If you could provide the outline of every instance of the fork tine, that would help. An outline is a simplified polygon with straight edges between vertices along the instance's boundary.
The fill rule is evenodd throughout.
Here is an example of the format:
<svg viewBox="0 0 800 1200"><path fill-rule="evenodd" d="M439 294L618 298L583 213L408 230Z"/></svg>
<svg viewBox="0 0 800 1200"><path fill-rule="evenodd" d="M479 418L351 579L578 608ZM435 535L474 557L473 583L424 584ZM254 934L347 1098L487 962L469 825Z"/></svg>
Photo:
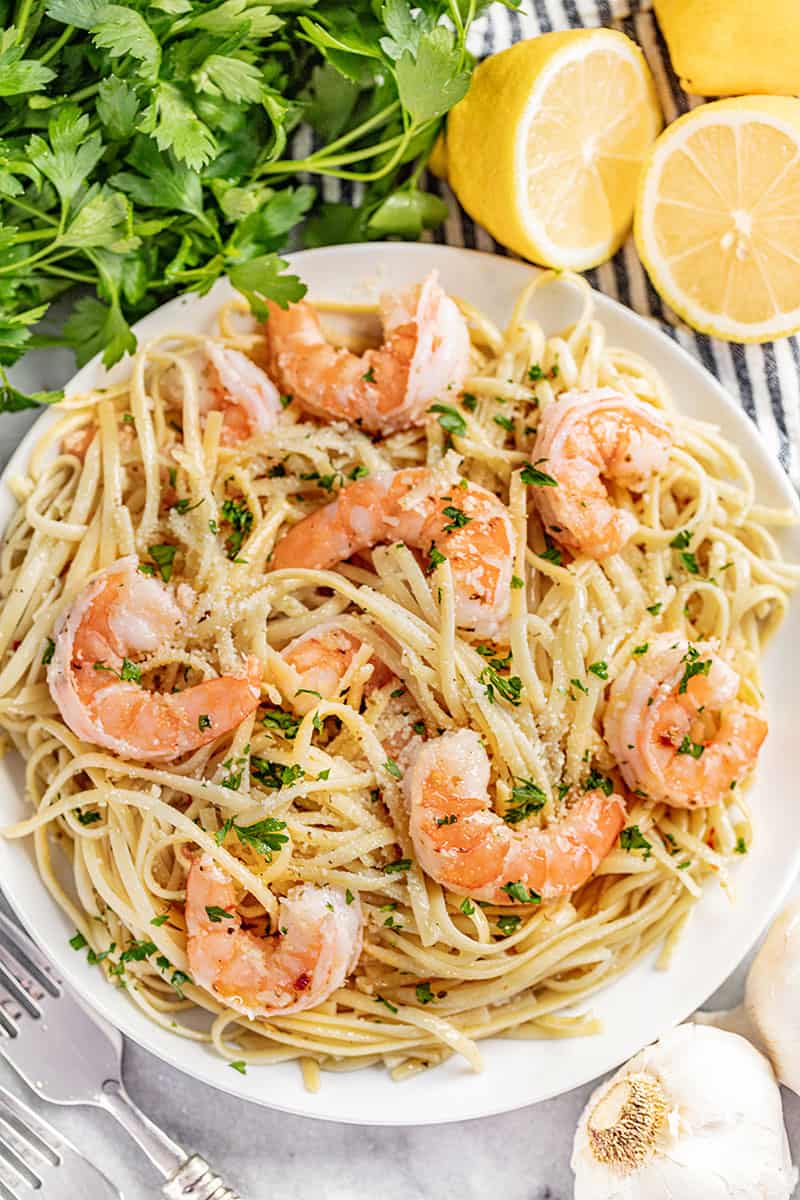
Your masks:
<svg viewBox="0 0 800 1200"><path fill-rule="evenodd" d="M13 957L27 967L30 973L37 977L40 985L56 997L60 995L63 989L63 984L58 974L30 937L24 934L15 923L0 912L0 932L14 947Z"/></svg>
<svg viewBox="0 0 800 1200"><path fill-rule="evenodd" d="M39 1116L25 1103L0 1084L0 1106L4 1106L8 1115L0 1108L0 1118L11 1119L19 1126L27 1140L31 1138L42 1147L38 1152L46 1161L57 1163L68 1144L62 1136L55 1128Z"/></svg>
<svg viewBox="0 0 800 1200"><path fill-rule="evenodd" d="M26 1010L12 991L4 986L2 977L0 977L0 1037L17 1037L17 1024L26 1016Z"/></svg>

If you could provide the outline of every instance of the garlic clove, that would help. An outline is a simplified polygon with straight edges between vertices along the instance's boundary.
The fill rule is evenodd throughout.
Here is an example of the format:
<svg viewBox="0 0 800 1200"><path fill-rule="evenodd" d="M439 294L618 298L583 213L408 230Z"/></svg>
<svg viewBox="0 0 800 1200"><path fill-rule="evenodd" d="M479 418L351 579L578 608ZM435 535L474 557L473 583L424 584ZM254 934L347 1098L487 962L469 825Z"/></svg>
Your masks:
<svg viewBox="0 0 800 1200"><path fill-rule="evenodd" d="M751 967L746 984L744 1010L772 1064L778 1080L800 1095L800 901L785 909L773 924Z"/></svg>

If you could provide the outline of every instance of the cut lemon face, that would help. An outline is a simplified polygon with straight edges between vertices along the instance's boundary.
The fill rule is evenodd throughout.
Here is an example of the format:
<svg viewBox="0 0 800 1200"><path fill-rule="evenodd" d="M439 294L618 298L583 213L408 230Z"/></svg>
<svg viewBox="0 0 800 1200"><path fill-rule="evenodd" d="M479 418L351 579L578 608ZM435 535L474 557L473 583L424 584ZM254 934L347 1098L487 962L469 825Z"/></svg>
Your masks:
<svg viewBox="0 0 800 1200"><path fill-rule="evenodd" d="M547 34L519 43L478 65L468 94L450 113L447 131L447 165L449 180L465 210L501 242L529 259L553 267L583 270L604 261L616 251L630 227L640 169L662 124L652 79L640 49L623 34L604 28Z"/></svg>
<svg viewBox="0 0 800 1200"><path fill-rule="evenodd" d="M713 102L685 114L662 134L654 147L641 181L635 224L636 246L656 289L665 301L694 328L731 341L762 342L800 330L800 99L754 96Z"/></svg>

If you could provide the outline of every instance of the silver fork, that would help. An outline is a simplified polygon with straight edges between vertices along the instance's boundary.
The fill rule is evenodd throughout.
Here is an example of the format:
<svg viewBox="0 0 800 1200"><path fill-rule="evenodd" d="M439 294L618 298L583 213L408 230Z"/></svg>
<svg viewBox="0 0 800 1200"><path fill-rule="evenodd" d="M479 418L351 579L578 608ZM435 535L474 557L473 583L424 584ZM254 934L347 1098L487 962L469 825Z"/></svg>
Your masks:
<svg viewBox="0 0 800 1200"><path fill-rule="evenodd" d="M50 1124L39 1117L25 1104L0 1085L0 1195L6 1200L10 1197L14 1200L34 1199L34 1192L41 1190L45 1196L81 1196L96 1200L123 1200L122 1195L112 1182Z"/></svg>
<svg viewBox="0 0 800 1200"><path fill-rule="evenodd" d="M61 981L51 964L27 936L0 911L0 1052L37 1095L55 1104L99 1106L112 1115L141 1148L165 1180L162 1190L163 1200L240 1200L198 1154L189 1155L140 1111L127 1094L122 1081L122 1038L118 1031L99 1018L88 1013Z"/></svg>

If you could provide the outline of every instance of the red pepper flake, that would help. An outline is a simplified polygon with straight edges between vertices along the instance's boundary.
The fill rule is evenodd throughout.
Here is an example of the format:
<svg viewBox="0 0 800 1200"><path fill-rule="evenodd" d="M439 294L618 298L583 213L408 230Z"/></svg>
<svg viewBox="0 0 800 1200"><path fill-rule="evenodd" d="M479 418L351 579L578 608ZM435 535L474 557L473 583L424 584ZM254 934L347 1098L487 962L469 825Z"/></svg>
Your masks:
<svg viewBox="0 0 800 1200"><path fill-rule="evenodd" d="M302 991L308 987L311 981L311 977L307 972L302 972L295 981L294 986L295 990Z"/></svg>

